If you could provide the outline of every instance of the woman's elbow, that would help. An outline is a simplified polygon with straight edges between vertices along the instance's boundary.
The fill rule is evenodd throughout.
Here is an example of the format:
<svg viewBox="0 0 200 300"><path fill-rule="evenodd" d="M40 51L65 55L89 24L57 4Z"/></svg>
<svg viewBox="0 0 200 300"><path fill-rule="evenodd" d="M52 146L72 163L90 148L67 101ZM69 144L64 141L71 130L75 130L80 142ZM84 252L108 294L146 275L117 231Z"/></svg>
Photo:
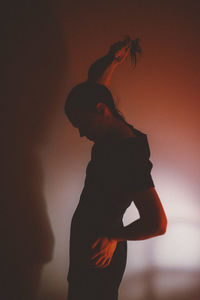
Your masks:
<svg viewBox="0 0 200 300"><path fill-rule="evenodd" d="M165 234L167 229L167 219L165 214L163 214L153 218L148 220L148 222L145 222L146 233L147 231L150 237L154 237Z"/></svg>
<svg viewBox="0 0 200 300"><path fill-rule="evenodd" d="M167 227L167 219L165 215L163 216L161 218L161 216L158 218L154 218L151 222L151 226L149 226L150 231L151 235L156 236L162 235L166 233Z"/></svg>
<svg viewBox="0 0 200 300"><path fill-rule="evenodd" d="M162 235L166 233L167 227L167 219L165 215L163 216L162 216L161 220L160 220L157 232L158 232L158 235Z"/></svg>

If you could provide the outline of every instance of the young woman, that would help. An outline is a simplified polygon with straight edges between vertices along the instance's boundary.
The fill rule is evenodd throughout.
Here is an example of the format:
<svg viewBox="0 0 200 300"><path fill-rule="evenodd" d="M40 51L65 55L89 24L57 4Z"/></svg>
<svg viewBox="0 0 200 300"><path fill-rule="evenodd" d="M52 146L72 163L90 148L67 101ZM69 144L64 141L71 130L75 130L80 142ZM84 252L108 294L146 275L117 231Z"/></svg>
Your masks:
<svg viewBox="0 0 200 300"><path fill-rule="evenodd" d="M111 46L108 54L94 63L89 69L87 81L74 87L69 94L65 106L65 112L73 126L79 130L81 137L85 137L94 142L91 154L91 159L87 167L85 183L79 202L72 219L70 237L70 265L68 275L69 288L68 293L68 300L118 300L118 290L126 266L127 250L127 240L142 240L164 234L166 230L167 220L151 176L152 163L149 159L150 153L147 136L126 122L123 116L116 107L111 93L109 89L111 78L114 70L132 52L137 49L137 42L128 38ZM139 212L140 218L127 226L123 226L122 218L126 210L133 200Z"/></svg>

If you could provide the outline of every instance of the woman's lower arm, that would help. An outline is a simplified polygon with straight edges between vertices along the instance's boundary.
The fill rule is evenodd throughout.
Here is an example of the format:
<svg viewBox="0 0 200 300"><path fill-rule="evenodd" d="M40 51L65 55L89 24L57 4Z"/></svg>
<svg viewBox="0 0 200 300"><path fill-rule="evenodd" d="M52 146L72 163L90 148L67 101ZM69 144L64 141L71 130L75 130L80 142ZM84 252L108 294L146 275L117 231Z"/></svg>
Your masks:
<svg viewBox="0 0 200 300"><path fill-rule="evenodd" d="M113 73L118 64L113 55L109 54L108 54L94 62L89 69L88 74L88 80L90 81L99 83L104 85L108 87L110 87L110 84L112 76Z"/></svg>
<svg viewBox="0 0 200 300"><path fill-rule="evenodd" d="M135 240L143 240L160 235L165 233L165 230L162 230L160 226L155 224L146 224L142 219L138 219L130 224L111 234L110 238L118 241Z"/></svg>

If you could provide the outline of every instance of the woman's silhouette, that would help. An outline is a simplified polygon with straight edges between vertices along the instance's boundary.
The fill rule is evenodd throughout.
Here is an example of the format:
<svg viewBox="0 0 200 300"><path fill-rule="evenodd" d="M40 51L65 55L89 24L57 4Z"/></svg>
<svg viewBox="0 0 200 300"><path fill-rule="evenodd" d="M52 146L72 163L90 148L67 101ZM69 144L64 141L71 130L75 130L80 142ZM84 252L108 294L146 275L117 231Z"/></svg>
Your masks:
<svg viewBox="0 0 200 300"><path fill-rule="evenodd" d="M135 53L140 51L138 40L132 41L129 37L111 46L108 54L96 61L89 69L87 81L74 87L69 94L65 106L65 112L73 126L79 130L81 137L85 136L94 143L91 154L91 159L87 167L85 183L79 202L72 219L70 237L70 265L68 275L69 288L68 295L68 300L118 300L118 289L125 269L127 253L127 240L141 240L164 234L166 230L167 220L151 176L152 163L149 159L150 152L146 135L127 123L122 115L116 107L109 89L111 78L114 70L130 54L136 58ZM126 210L133 200L139 212L140 218L127 226L123 226L122 218Z"/></svg>

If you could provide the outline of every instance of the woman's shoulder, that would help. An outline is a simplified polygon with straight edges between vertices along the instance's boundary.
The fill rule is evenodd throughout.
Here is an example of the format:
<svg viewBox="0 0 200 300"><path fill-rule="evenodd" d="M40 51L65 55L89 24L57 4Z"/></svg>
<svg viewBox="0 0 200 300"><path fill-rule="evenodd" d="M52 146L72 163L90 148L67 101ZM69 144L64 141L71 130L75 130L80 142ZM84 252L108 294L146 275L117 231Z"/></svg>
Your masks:
<svg viewBox="0 0 200 300"><path fill-rule="evenodd" d="M147 136L148 135L137 129L133 128L133 134L129 134L131 135L125 137L118 145L115 150L116 150L116 156L119 157L124 157L125 162L126 161L132 161L140 157L146 158L150 156L150 151Z"/></svg>
<svg viewBox="0 0 200 300"><path fill-rule="evenodd" d="M92 148L92 158L95 159L101 158L105 159L118 160L124 161L125 158L125 160L129 160L133 155L144 151L144 150L148 145L147 139L147 135L144 133L135 128L131 125L128 124L130 130L128 130L118 139L113 142L111 142L107 144L102 145L98 145L94 144Z"/></svg>
<svg viewBox="0 0 200 300"><path fill-rule="evenodd" d="M147 141L147 135L141 131L133 127L132 125L128 124L127 124L129 127L129 131L127 131L127 132L120 141L119 144L125 147L132 145L136 146L138 144L145 143L143 142Z"/></svg>

